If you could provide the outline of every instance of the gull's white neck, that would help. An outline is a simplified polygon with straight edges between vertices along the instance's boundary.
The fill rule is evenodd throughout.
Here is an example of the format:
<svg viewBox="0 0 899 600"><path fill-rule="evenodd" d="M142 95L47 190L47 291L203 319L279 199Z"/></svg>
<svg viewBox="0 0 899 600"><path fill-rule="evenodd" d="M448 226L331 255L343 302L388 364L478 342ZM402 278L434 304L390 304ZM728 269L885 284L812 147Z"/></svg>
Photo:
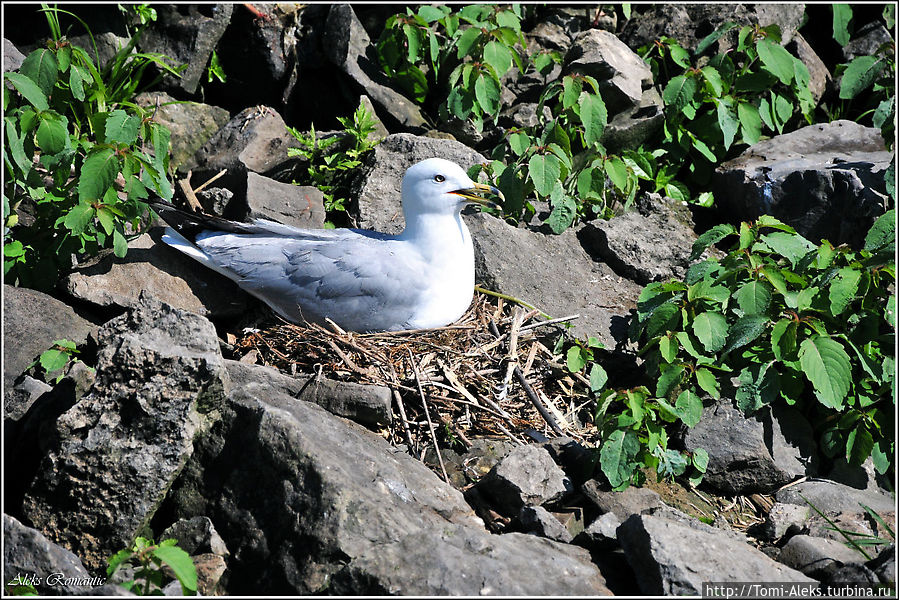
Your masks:
<svg viewBox="0 0 899 600"><path fill-rule="evenodd" d="M414 318L412 325L416 328L440 327L446 324L446 314L455 314L454 320L463 315L471 301L474 283L474 252L469 230L462 220L460 212L453 214L432 214L416 215L407 220L405 231L397 238L416 248L430 266L429 273L422 275L428 300Z"/></svg>

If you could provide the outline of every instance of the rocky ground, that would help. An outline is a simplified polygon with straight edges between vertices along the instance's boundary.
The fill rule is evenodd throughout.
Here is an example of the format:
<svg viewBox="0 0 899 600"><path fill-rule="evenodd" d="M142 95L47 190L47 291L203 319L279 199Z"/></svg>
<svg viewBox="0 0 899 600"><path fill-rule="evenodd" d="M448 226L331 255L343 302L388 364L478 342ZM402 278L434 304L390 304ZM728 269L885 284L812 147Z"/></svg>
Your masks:
<svg viewBox="0 0 899 600"><path fill-rule="evenodd" d="M455 486L442 479L432 451L424 463L379 435L398 418L391 389L342 381L326 372L284 374L270 367L239 361L229 336L276 321L233 284L160 243L161 226L130 241L127 258L106 257L73 270L52 295L4 284L4 579L33 575L42 594L123 594L115 581L84 581L104 575L107 558L140 536L175 539L194 557L202 594L603 595L700 595L703 582L893 583L895 579L894 545L864 555L849 548L821 513L844 530L890 538L896 522L893 488L872 470L822 461L803 415L783 408L743 417L729 397L706 405L700 423L682 435L685 449L703 447L710 455L708 475L697 490L663 481L615 493L587 468L594 454L576 439L557 436L538 418L531 437L474 439L462 453L445 448L441 456ZM463 131L436 131L366 58L382 7L258 5L268 18L256 18L242 5L158 7L160 22L142 42L147 50L167 53L190 65L184 75L139 98L146 105L195 95L212 49L253 57L235 72L225 108L200 103L160 107L158 119L172 129L173 161L195 186L224 169L227 174L198 196L206 209L235 218L263 217L302 227L322 227L326 215L319 190L288 184L298 163L285 150L297 144L284 125L348 114L364 95L382 123L381 138L355 186L358 225L391 233L403 229L398 203L400 175L417 160L438 155L468 167L483 160L484 143ZM697 213L667 198L647 194L627 214L579 225L558 236L483 214L465 215L475 243L477 279L486 288L529 301L553 316L578 314L570 333L600 338L608 370L638 369L639 361L625 340L629 318L643 284L684 275L699 220L776 215L810 238L856 243L883 208L885 192L874 180L892 159L877 130L839 119L765 140L719 168L712 178L720 213ZM661 124L661 100L647 70L621 68L641 61L631 50L663 31L687 44L724 20L779 22L787 44L798 45L822 94L832 75L797 30L803 5L660 5L615 35L591 25L582 9L551 8L527 35L531 43L568 52L565 65L603 74L626 101L610 119L610 144L637 145ZM82 355L60 381L43 381L31 366L37 356L62 337L77 343ZM511 123L533 115L537 105L523 92L504 117ZM17 69L15 44L4 38L4 68ZM760 179L771 182L773 203L761 206ZM62 572L76 583L50 583L46 575ZM122 32L94 30L112 39ZM196 39L189 48L176 39Z"/></svg>

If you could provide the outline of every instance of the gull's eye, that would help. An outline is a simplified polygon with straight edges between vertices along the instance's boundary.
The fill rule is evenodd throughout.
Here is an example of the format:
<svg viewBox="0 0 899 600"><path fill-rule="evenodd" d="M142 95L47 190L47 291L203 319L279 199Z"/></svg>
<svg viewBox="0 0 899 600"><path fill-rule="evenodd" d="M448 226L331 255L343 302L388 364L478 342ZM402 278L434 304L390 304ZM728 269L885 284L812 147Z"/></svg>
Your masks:
<svg viewBox="0 0 899 600"><path fill-rule="evenodd" d="M443 175L439 174L438 174L434 176L434 181L440 183L444 182L445 181L445 177Z"/></svg>

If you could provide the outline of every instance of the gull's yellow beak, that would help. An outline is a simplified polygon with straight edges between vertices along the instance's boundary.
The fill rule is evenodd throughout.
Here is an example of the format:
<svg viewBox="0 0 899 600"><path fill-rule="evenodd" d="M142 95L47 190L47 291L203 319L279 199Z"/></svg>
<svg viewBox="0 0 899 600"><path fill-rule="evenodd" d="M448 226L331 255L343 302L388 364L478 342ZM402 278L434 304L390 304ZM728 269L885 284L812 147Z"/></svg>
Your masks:
<svg viewBox="0 0 899 600"><path fill-rule="evenodd" d="M483 206L497 209L501 207L491 200L485 197L484 194L491 194L497 196L504 203L504 197L500 190L495 187L475 182L474 187L456 190L450 193L460 196L469 202Z"/></svg>

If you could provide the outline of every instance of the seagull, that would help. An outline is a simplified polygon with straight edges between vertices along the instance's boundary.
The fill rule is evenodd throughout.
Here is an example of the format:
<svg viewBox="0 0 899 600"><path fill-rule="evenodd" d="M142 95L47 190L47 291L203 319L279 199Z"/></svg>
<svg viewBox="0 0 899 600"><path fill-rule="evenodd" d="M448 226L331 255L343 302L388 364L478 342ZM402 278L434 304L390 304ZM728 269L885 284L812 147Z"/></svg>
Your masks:
<svg viewBox="0 0 899 600"><path fill-rule="evenodd" d="M328 318L345 331L371 332L437 328L448 325L462 316L471 302L474 288L474 254L470 232L460 216L465 205L497 206L487 198L488 193L504 200L498 188L473 181L458 164L439 158L429 158L410 167L403 176L401 194L405 228L399 236L358 229L302 229L259 218L248 224L184 211L161 199L149 200L150 205L169 226L161 240L209 268L235 281L239 287L261 300L289 322L326 324Z"/></svg>

